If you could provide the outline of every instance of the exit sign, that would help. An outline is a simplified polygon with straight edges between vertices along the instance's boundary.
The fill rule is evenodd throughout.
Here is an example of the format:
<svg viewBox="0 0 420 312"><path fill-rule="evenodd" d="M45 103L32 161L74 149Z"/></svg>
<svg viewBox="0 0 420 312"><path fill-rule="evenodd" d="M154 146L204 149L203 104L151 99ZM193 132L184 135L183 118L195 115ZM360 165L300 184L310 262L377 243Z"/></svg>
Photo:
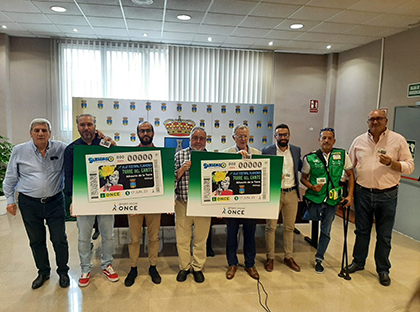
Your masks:
<svg viewBox="0 0 420 312"><path fill-rule="evenodd" d="M420 83L416 83L412 84L409 84L408 87L408 92L407 96L408 98L415 97L419 97L420 95Z"/></svg>

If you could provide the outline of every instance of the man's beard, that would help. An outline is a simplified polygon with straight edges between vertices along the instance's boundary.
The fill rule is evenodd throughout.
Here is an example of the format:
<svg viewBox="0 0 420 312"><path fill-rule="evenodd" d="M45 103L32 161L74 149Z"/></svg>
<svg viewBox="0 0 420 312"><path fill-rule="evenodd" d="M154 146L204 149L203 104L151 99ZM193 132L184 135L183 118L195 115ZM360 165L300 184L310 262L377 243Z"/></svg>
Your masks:
<svg viewBox="0 0 420 312"><path fill-rule="evenodd" d="M84 140L88 140L89 141L94 139L95 137L95 133L87 132L83 132L82 131L81 136Z"/></svg>
<svg viewBox="0 0 420 312"><path fill-rule="evenodd" d="M278 141L278 145L281 147L287 147L288 143L288 141L282 140L280 141Z"/></svg>
<svg viewBox="0 0 420 312"><path fill-rule="evenodd" d="M148 145L152 144L153 138L153 137L146 137L149 138L149 140L147 141L144 140L144 138L147 138L145 137L141 138L139 138L142 145Z"/></svg>

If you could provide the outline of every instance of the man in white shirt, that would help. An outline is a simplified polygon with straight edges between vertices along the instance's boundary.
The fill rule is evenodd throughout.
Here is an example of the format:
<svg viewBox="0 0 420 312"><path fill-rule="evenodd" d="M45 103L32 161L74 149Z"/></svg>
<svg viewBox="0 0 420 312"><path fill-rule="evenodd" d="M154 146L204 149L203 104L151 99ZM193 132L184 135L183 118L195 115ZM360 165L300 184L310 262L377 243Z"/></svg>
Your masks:
<svg viewBox="0 0 420 312"><path fill-rule="evenodd" d="M298 210L299 188L298 172L301 170L302 164L300 147L289 144L290 136L290 128L285 124L281 124L276 127L274 136L276 143L262 149L262 154L282 156L284 157L283 167L282 188L281 192L280 209L282 216L284 228L283 237L283 245L285 253L284 263L294 271L300 272L300 267L295 261L293 257L293 249L294 231L296 216ZM266 271L271 272L274 268L275 240L275 233L277 226L277 219L268 219L266 227L266 242L267 258L265 266Z"/></svg>
<svg viewBox="0 0 420 312"><path fill-rule="evenodd" d="M368 114L368 131L355 139L350 148L349 155L356 172L355 201L355 209L356 239L353 252L353 261L349 268L349 274L364 269L368 253L373 221L375 219L377 238L375 250L375 256L376 270L379 276L380 285L390 286L389 270L391 266L389 259L392 231L395 219L399 183L402 173L409 175L414 171L414 163L406 139L399 134L387 129L387 110L377 109Z"/></svg>

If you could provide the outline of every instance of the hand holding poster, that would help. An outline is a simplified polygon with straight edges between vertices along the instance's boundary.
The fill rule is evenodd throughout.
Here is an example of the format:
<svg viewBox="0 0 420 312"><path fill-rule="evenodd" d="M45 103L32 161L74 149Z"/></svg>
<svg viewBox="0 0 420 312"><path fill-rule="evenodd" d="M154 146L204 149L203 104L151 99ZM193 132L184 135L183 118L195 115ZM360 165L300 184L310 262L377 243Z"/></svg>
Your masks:
<svg viewBox="0 0 420 312"><path fill-rule="evenodd" d="M241 155L237 154L198 152L193 151L191 158L189 193L187 209L187 216L206 216L274 219L278 218L281 189L281 182L283 163L283 157L263 155L252 155L252 159L242 159Z"/></svg>

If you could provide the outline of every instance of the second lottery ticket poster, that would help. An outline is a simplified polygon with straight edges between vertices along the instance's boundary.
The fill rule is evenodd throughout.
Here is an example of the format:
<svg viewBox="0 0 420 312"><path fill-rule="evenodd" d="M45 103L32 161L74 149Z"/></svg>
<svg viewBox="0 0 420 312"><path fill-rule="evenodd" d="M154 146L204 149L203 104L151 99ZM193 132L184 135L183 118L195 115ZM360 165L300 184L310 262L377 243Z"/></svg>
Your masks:
<svg viewBox="0 0 420 312"><path fill-rule="evenodd" d="M278 218L281 189L281 182L283 163L283 157L262 155L252 155L252 159L242 159L241 155L237 154L198 152L192 151L189 192L187 211L187 215L194 216L232 217L249 218L274 219Z"/></svg>

